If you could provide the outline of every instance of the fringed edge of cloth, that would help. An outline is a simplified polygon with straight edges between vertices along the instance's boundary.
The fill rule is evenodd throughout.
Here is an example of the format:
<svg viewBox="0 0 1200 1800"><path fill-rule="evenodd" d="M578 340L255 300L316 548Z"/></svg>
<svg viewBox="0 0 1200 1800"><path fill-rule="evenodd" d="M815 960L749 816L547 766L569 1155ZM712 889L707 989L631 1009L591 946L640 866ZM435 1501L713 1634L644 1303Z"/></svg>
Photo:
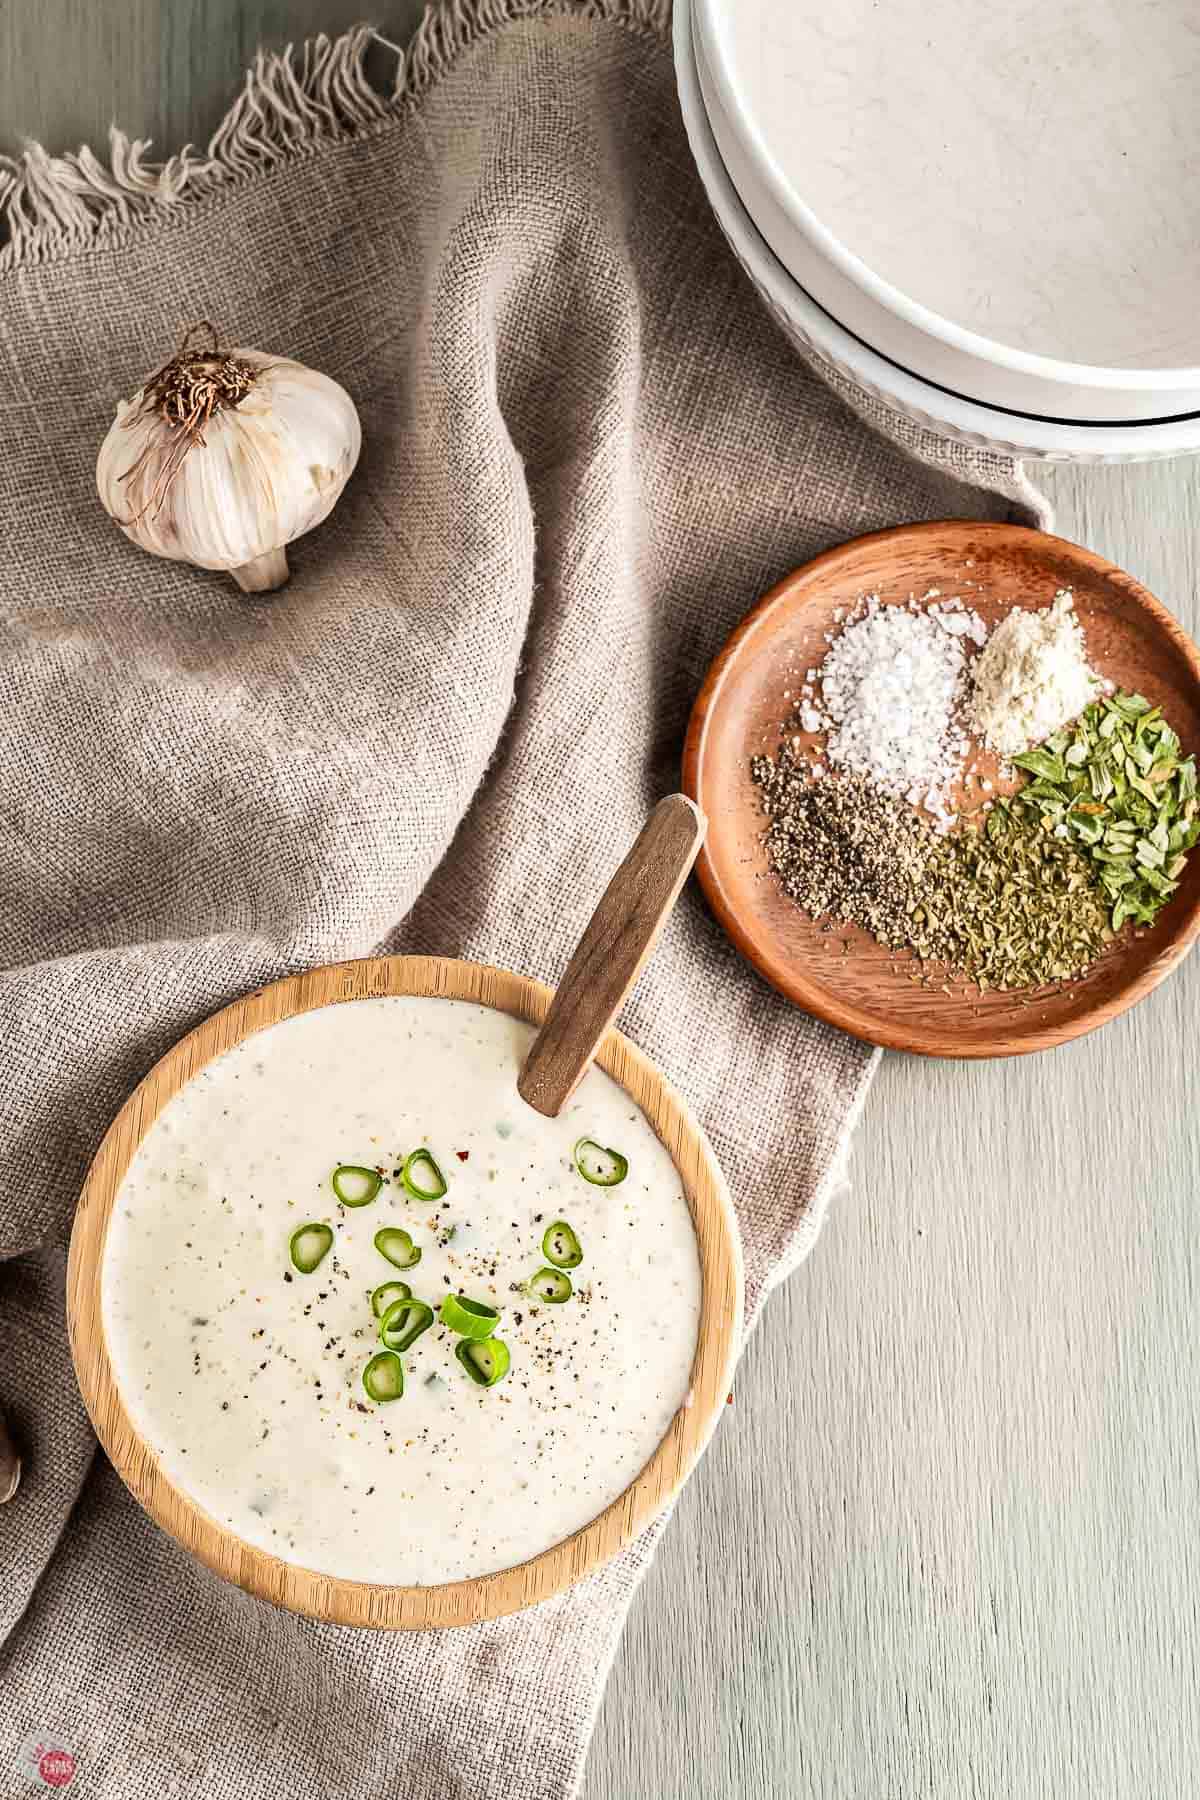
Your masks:
<svg viewBox="0 0 1200 1800"><path fill-rule="evenodd" d="M18 157L0 157L0 272L118 243L150 224L185 215L214 194L230 191L328 146L379 132L400 117L474 44L510 24L551 13L606 20L661 39L670 30L670 0L433 0L405 51L390 43L370 25L356 26L334 40L322 35L276 53L259 50L239 93L204 151L188 145L163 163L150 160L151 140L135 139L113 126L106 161L87 146L55 156L31 141ZM365 72L368 54L377 48L397 59L390 94L379 92Z"/></svg>

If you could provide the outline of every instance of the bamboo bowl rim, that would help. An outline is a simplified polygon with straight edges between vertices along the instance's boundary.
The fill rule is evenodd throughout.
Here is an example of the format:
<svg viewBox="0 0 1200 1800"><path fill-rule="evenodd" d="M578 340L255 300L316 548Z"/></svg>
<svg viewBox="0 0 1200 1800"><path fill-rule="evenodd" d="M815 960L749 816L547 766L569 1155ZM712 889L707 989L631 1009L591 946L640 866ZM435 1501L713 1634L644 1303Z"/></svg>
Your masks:
<svg viewBox="0 0 1200 1800"><path fill-rule="evenodd" d="M552 991L539 981L486 965L431 956L384 956L328 965L269 984L221 1009L180 1039L152 1068L124 1103L96 1152L84 1183L71 1237L67 1283L67 1326L77 1379L97 1436L123 1482L154 1521L210 1570L258 1597L322 1622L401 1630L462 1626L493 1619L550 1598L600 1567L632 1542L678 1491L711 1435L725 1403L741 1332L743 1289L740 1237L724 1177L704 1134L683 1101L647 1056L615 1028L608 1031L595 1060L636 1102L673 1159L691 1212L701 1272L701 1306L689 1388L654 1453L622 1493L584 1527L523 1563L478 1577L423 1587L352 1581L306 1569L250 1544L216 1520L169 1478L129 1417L114 1371L104 1331L101 1284L108 1225L115 1199L134 1154L166 1104L207 1064L269 1025L328 1005L396 995L472 1000L538 1025L550 1004Z"/></svg>

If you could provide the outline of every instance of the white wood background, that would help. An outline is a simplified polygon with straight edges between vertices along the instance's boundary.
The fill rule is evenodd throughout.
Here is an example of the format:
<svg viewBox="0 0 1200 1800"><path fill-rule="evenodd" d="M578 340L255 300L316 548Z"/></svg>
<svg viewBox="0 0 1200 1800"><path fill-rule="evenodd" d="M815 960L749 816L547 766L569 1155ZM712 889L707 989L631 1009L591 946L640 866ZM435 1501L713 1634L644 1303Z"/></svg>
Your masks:
<svg viewBox="0 0 1200 1800"><path fill-rule="evenodd" d="M1200 1135L1195 1046L1200 960L1194 956L1163 990L1098 1036L1033 1060L962 1067L886 1057L858 1136L852 1181L810 1262L768 1306L717 1441L690 1486L637 1602L600 1712L584 1800L721 1800L730 1795L815 1800L1176 1800L1197 1791L1200 1739L1195 1667L1200 1633L1200 1228ZM54 146L99 138L113 116L170 148L210 131L257 43L337 30L373 9L400 38L420 12L420 0L162 0L0 0L0 149L29 133ZM1200 515L1200 463L1043 473L1062 531L1132 569L1200 636L1196 546Z"/></svg>
<svg viewBox="0 0 1200 1800"><path fill-rule="evenodd" d="M727 1795L839 1800L1182 1800L1200 1785L1200 1717L1196 1673L1200 1615L1200 1118L1196 1044L1200 957L1193 956L1164 988L1099 1034L1042 1056L970 1066L885 1055L857 1137L851 1184L805 1267L772 1300L747 1354L728 1419L688 1490L638 1601L601 1713L585 1800L713 1800ZM1032 470L1056 505L1058 529L1132 569L1200 636L1197 567L1200 462L1118 470Z"/></svg>

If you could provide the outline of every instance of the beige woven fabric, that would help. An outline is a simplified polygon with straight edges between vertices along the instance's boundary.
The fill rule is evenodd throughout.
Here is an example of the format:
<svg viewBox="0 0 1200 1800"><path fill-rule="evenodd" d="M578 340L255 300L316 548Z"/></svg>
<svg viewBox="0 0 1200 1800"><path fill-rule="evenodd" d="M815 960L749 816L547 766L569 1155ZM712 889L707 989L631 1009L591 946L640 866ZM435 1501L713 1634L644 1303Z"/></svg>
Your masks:
<svg viewBox="0 0 1200 1800"><path fill-rule="evenodd" d="M79 1764L71 1791L106 1800L185 1794L220 1800L567 1796L575 1787L606 1665L657 1532L568 1596L533 1613L469 1631L404 1638L321 1628L258 1603L206 1574L146 1520L96 1452L71 1376L62 1318L64 1253L79 1181L109 1116L150 1063L183 1029L265 977L387 944L489 959L554 980L597 894L655 797L674 786L685 714L711 656L755 596L790 567L838 539L898 520L953 514L1004 518L1024 491L1012 468L888 426L923 463L853 412L801 365L757 304L705 208L678 119L661 7L630 0L586 8L510 2L441 8L425 24L389 99L376 99L361 76L366 34L263 61L212 149L152 170L141 147L115 140L111 164L35 153L0 170L10 243L0 254L0 963L0 1397L27 1449L25 1486L0 1516L0 1795L23 1792L22 1745L65 1745ZM227 580L142 556L103 518L93 495L93 456L116 403L195 317L216 318L236 341L285 352L337 375L359 403L366 440L361 466L332 520L293 551L294 581L281 595L250 603ZM748 973L689 891L622 1022L679 1083L710 1133L739 1205L752 1305L812 1244L835 1159L872 1068L868 1050L794 1012Z"/></svg>

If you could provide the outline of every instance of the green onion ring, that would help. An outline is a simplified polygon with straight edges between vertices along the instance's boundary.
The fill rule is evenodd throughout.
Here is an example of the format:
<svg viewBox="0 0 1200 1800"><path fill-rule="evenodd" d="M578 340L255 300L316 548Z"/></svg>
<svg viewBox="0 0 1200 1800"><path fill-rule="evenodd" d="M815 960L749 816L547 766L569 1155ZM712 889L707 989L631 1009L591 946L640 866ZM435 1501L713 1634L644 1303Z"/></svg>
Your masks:
<svg viewBox="0 0 1200 1800"><path fill-rule="evenodd" d="M622 1154L614 1149L604 1147L587 1138L580 1138L574 1146L573 1157L575 1166L584 1179L593 1185L604 1186L614 1186L623 1181L628 1174L628 1161Z"/></svg>
<svg viewBox="0 0 1200 1800"><path fill-rule="evenodd" d="M310 1222L298 1228L292 1235L289 1242L290 1257L294 1267L302 1274L310 1274L317 1268L333 1245L334 1233L329 1225L321 1222Z"/></svg>
<svg viewBox="0 0 1200 1800"><path fill-rule="evenodd" d="M483 1388L493 1387L504 1378L510 1367L510 1354L507 1344L501 1339L490 1337L480 1340L462 1338L455 1347L455 1355L474 1384Z"/></svg>
<svg viewBox="0 0 1200 1800"><path fill-rule="evenodd" d="M386 1403L400 1398L404 1391L404 1372L400 1357L394 1351L386 1350L375 1355L367 1364L363 1374L363 1386L370 1399L377 1403Z"/></svg>
<svg viewBox="0 0 1200 1800"><path fill-rule="evenodd" d="M394 1352L406 1351L434 1321L433 1309L426 1303L410 1296L398 1300L390 1306L381 1319L379 1337L387 1349Z"/></svg>
<svg viewBox="0 0 1200 1800"><path fill-rule="evenodd" d="M483 1341L491 1335L499 1321L499 1310L485 1303L478 1302L460 1294L448 1294L443 1300L439 1315L442 1323L459 1336L470 1340Z"/></svg>
<svg viewBox="0 0 1200 1800"><path fill-rule="evenodd" d="M532 1297L547 1304L562 1304L571 1297L573 1290L571 1279L564 1270L544 1266L532 1276L527 1285L527 1290Z"/></svg>
<svg viewBox="0 0 1200 1800"><path fill-rule="evenodd" d="M375 1247L388 1262L399 1269L406 1270L413 1267L421 1260L422 1252L420 1247L415 1246L409 1232L400 1227L383 1227L374 1236Z"/></svg>
<svg viewBox="0 0 1200 1800"><path fill-rule="evenodd" d="M422 1201L432 1201L442 1198L447 1192L447 1183L439 1166L428 1149L419 1148L405 1158L401 1176L404 1187L415 1198Z"/></svg>
<svg viewBox="0 0 1200 1800"><path fill-rule="evenodd" d="M542 1242L543 1253L548 1263L558 1268L568 1269L576 1267L583 1261L583 1252L576 1233L565 1220L560 1219L551 1223L544 1234Z"/></svg>
<svg viewBox="0 0 1200 1800"><path fill-rule="evenodd" d="M331 1184L338 1199L342 1204L353 1208L370 1204L377 1196L382 1185L382 1178L376 1170L363 1166L342 1164L337 1166L332 1173Z"/></svg>
<svg viewBox="0 0 1200 1800"><path fill-rule="evenodd" d="M411 1298L411 1289L407 1283L400 1281L388 1281L376 1288L371 1295L372 1310L376 1318L381 1318L396 1301Z"/></svg>

